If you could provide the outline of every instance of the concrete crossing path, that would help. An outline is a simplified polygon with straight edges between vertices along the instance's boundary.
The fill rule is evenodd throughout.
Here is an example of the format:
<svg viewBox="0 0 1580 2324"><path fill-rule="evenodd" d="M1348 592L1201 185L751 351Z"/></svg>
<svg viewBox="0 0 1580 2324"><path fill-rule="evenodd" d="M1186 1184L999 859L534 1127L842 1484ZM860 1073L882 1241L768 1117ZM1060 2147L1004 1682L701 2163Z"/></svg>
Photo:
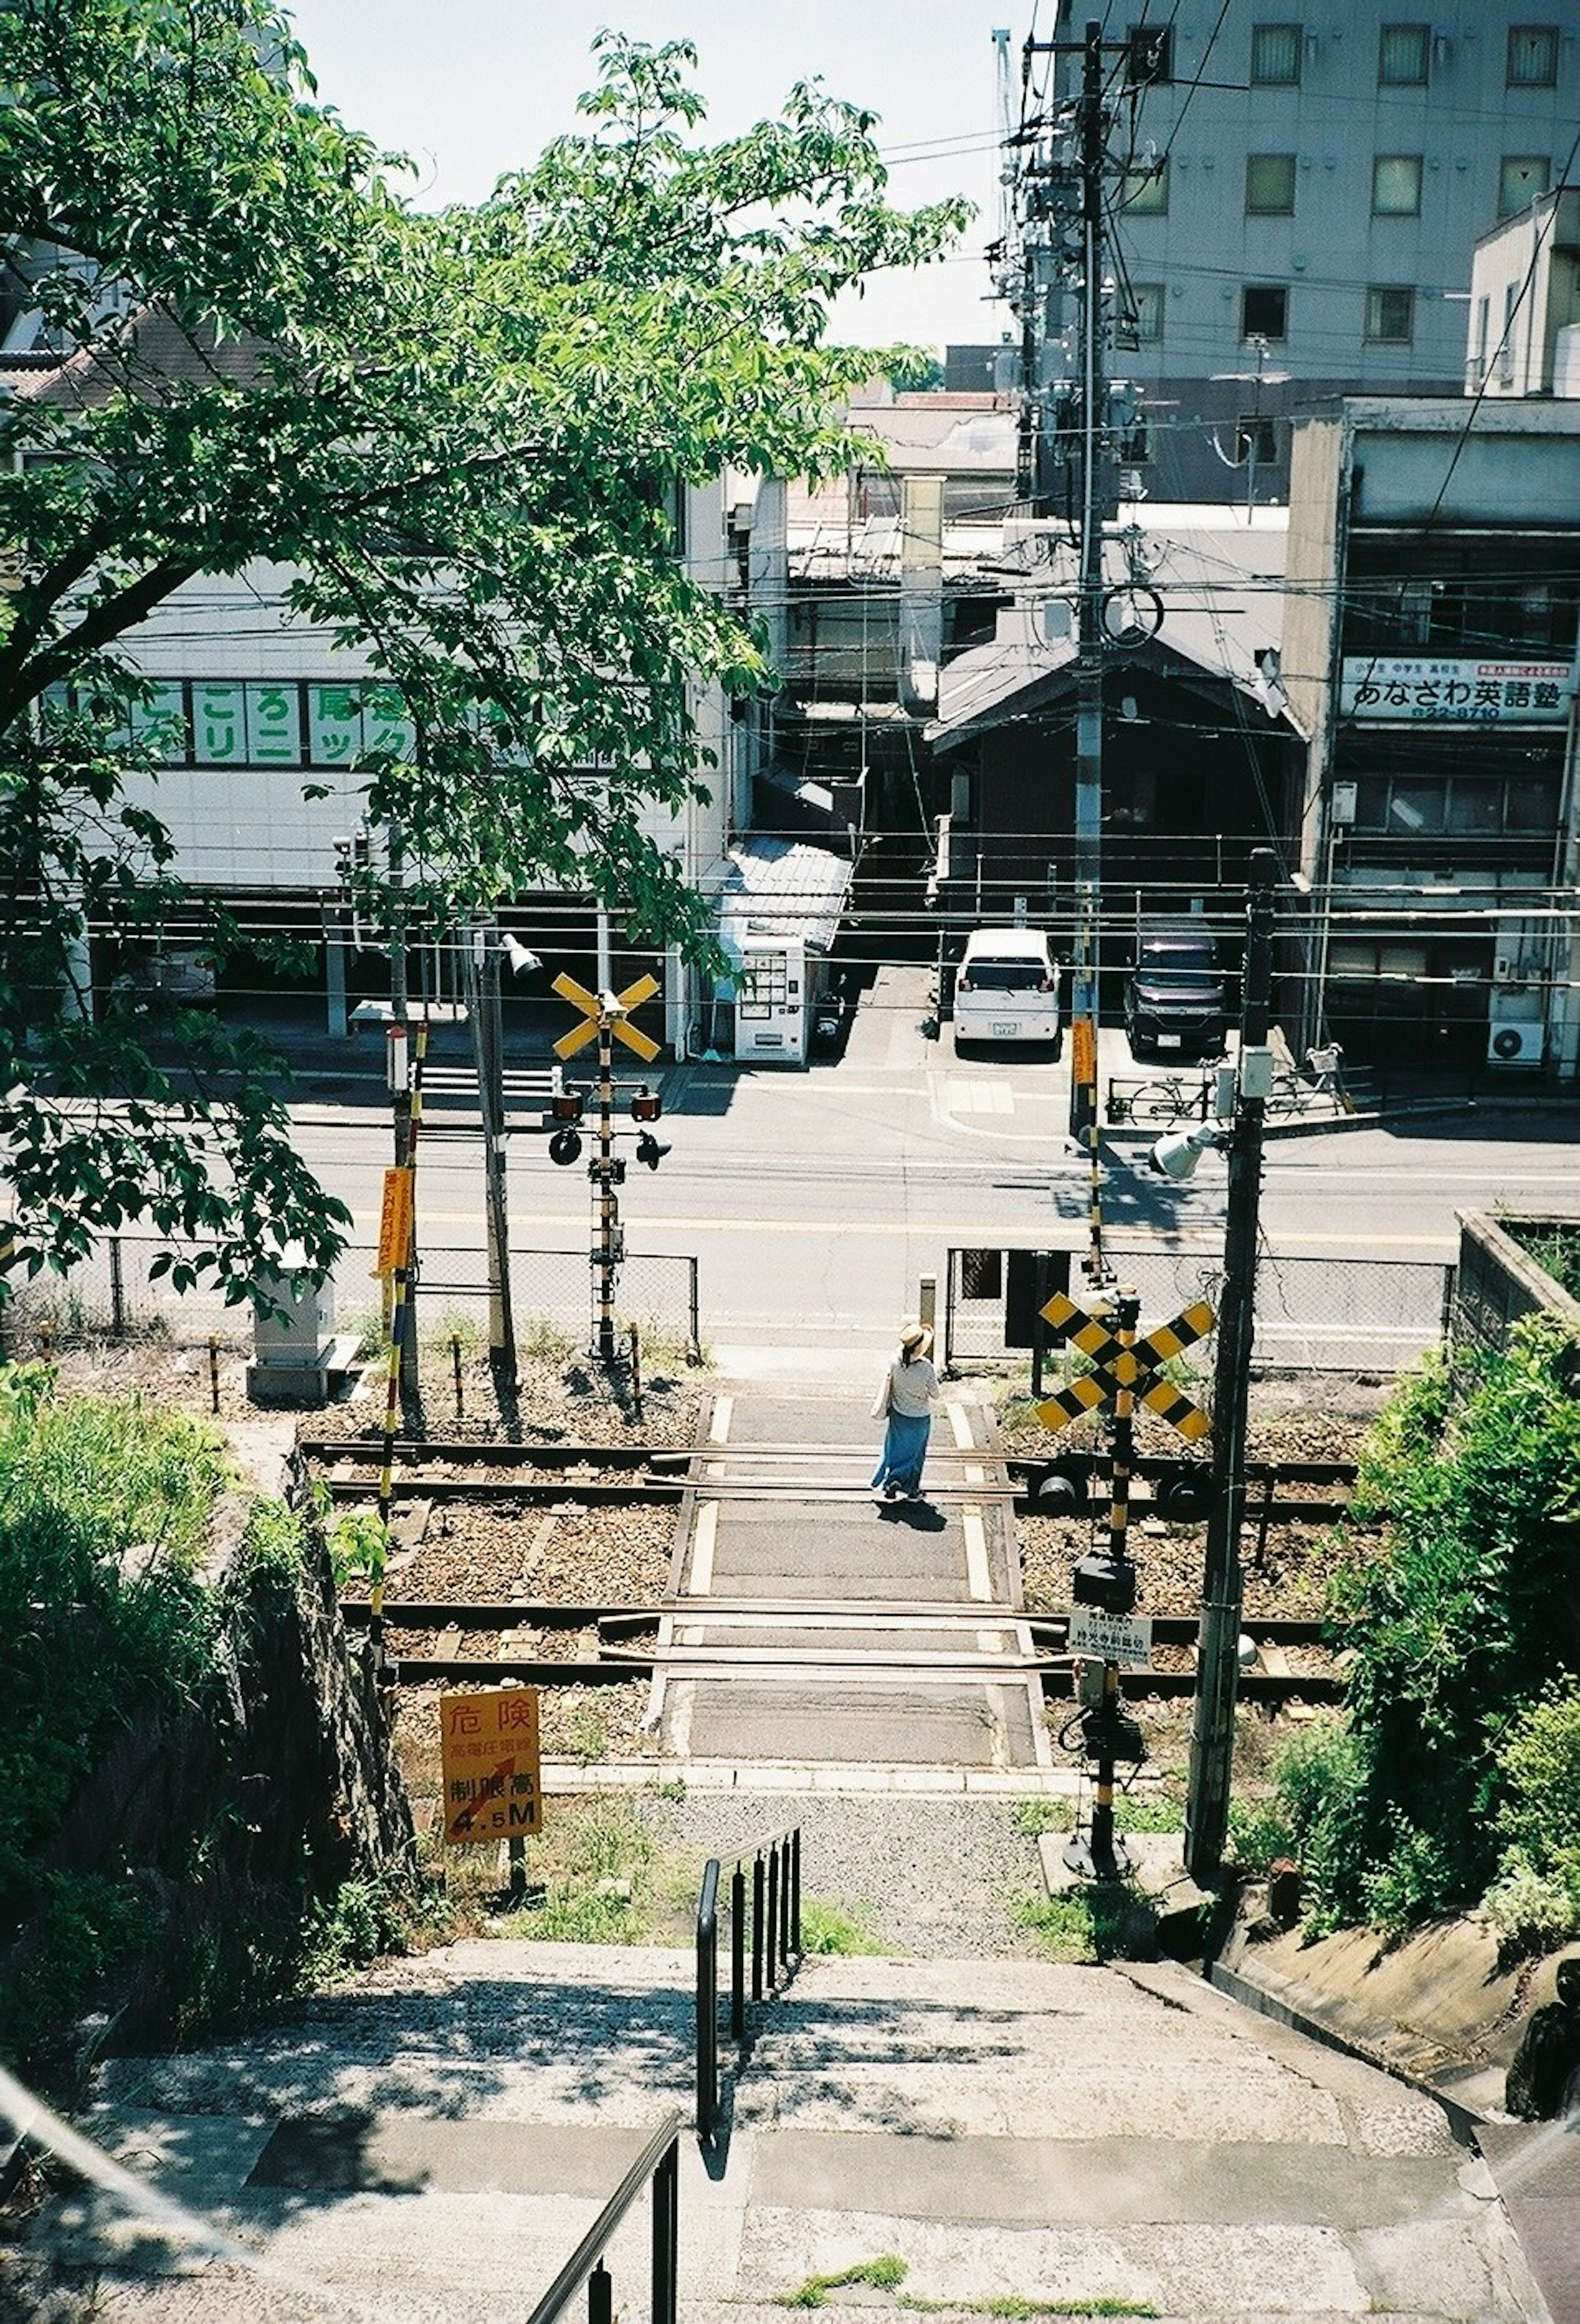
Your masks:
<svg viewBox="0 0 1580 2324"><path fill-rule="evenodd" d="M652 1710L666 1758L685 1761L1037 1771L1051 1766L1030 1633L1022 1618L1008 1486L990 1408L949 1387L934 1424L920 1502L873 1506L869 1489L881 1428L868 1411L880 1365L864 1393L746 1383L719 1388L695 1462L674 1606L661 1640L670 1658Z"/></svg>
<svg viewBox="0 0 1580 2324"><path fill-rule="evenodd" d="M1540 2310L1483 2164L1455 2144L1441 2109L1393 2080L1246 2012L1172 1964L1106 1970L1004 1960L969 1963L812 1960L775 2003L738 2083L721 2154L682 2142L680 2316L711 2324L765 2324L815 2277L857 2273L836 2300L886 2317L1100 2312L1197 2324L1335 2324L1351 2318L1537 2324ZM667 2104L687 2104L691 2068L688 1955L478 1941L375 1971L357 1992L323 2001L278 2028L192 2056L115 2063L93 2126L110 2150L229 2239L217 2258L131 2215L115 2195L88 2188L46 2222L68 2282L94 2285L95 2324L259 2324L353 2317L407 2324L529 2311ZM610 2252L617 2310L647 2314L647 2223L641 2205ZM862 2273L888 2255L904 2264L887 2289Z"/></svg>

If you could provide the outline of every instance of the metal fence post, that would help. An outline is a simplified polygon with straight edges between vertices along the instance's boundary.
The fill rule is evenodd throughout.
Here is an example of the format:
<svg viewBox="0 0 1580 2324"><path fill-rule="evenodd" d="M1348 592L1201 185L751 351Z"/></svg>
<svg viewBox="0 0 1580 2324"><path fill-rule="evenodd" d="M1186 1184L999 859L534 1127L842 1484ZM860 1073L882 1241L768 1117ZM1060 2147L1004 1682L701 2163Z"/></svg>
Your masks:
<svg viewBox="0 0 1580 2324"><path fill-rule="evenodd" d="M122 1244L119 1235L111 1235L108 1240L112 1333L116 1338L124 1337L126 1330L126 1317Z"/></svg>
<svg viewBox="0 0 1580 2324"><path fill-rule="evenodd" d="M689 1360L699 1365L703 1358L700 1343L698 1260L694 1255L688 1259L689 1292Z"/></svg>
<svg viewBox="0 0 1580 2324"><path fill-rule="evenodd" d="M745 2039L745 1884L744 1871L738 1860L733 1870L731 1884L732 1945L732 2036L738 2044Z"/></svg>
<svg viewBox="0 0 1580 2324"><path fill-rule="evenodd" d="M753 2003L761 2001L763 1990L762 1957L764 1890L764 1869L761 1852L754 1857L753 1869L752 1997Z"/></svg>
<svg viewBox="0 0 1580 2324"><path fill-rule="evenodd" d="M767 1934L766 1947L768 1984L771 1992L777 1987L781 1965L779 1929L781 1884L780 1874L780 1851L778 1843L774 1842L769 1850L768 1871Z"/></svg>
<svg viewBox="0 0 1580 2324"><path fill-rule="evenodd" d="M673 2141L652 2178L652 2239L650 2316L652 2324L676 2324L678 2311L679 2140Z"/></svg>

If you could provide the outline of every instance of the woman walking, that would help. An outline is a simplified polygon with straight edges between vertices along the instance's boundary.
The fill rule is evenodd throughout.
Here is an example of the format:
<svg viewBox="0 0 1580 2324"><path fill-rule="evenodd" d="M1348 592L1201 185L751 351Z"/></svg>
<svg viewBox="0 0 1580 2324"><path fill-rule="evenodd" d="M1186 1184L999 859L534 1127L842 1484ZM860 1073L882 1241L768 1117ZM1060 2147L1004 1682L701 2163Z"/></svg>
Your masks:
<svg viewBox="0 0 1580 2324"><path fill-rule="evenodd" d="M873 1417L886 1417L887 1425L882 1455L872 1482L873 1499L880 1503L894 1499L919 1499L921 1473L930 1433L932 1410L939 1397L938 1376L929 1358L933 1342L932 1331L920 1323L910 1325L901 1334L898 1352L889 1366L873 1408Z"/></svg>

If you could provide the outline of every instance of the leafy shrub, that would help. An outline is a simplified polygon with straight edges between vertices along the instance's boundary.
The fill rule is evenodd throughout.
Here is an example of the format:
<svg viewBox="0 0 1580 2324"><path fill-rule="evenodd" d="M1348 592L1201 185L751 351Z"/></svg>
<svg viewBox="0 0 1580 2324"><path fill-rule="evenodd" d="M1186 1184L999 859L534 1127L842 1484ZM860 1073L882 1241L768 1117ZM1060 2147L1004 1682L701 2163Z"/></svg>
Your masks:
<svg viewBox="0 0 1580 2324"><path fill-rule="evenodd" d="M1580 1691L1555 1691L1529 1708L1501 1741L1497 1764L1506 1790L1496 1818L1498 1830L1530 1866L1551 1872L1569 1886L1580 1904Z"/></svg>
<svg viewBox="0 0 1580 2324"><path fill-rule="evenodd" d="M1346 1690L1348 1742L1326 1741L1286 1767L1277 1790L1295 1831L1318 1927L1370 1920L1392 1932L1480 1898L1496 1872L1499 1840L1520 1836L1500 1821L1500 1800L1519 1783L1498 1757L1504 1738L1549 1685L1572 1679L1562 1629L1552 1618L1568 1586L1566 1550L1556 1520L1570 1514L1580 1461L1580 1405L1572 1389L1573 1346L1557 1318L1538 1314L1515 1326L1506 1349L1428 1365L1396 1397L1364 1449L1354 1510L1386 1524L1382 1551L1339 1569L1331 1602L1351 1655ZM1557 1745L1531 1745L1530 1774L1542 1789L1541 1756Z"/></svg>
<svg viewBox="0 0 1580 2324"><path fill-rule="evenodd" d="M0 1692L0 1932L20 1921L42 1895L33 1850L57 1823L106 1738L141 1709L172 1710L196 1702L213 1659L219 1609L194 1571L210 1512L228 1480L218 1443L199 1424L131 1402L55 1401L14 1384L0 1400L0 1637L6 1640L7 1683Z"/></svg>
<svg viewBox="0 0 1580 2324"><path fill-rule="evenodd" d="M1247 1803L1233 1802L1229 1812L1229 1834L1235 1861L1243 1870L1254 1874L1264 1874L1274 1860L1296 1853L1297 1844L1290 1822L1276 1801L1260 1800Z"/></svg>
<svg viewBox="0 0 1580 2324"><path fill-rule="evenodd" d="M1507 1962L1529 1954L1547 1952L1567 1941L1580 1926L1580 1902L1566 1883L1537 1871L1518 1849L1507 1852L1499 1876L1483 1899L1482 1911L1499 1939L1501 1958Z"/></svg>

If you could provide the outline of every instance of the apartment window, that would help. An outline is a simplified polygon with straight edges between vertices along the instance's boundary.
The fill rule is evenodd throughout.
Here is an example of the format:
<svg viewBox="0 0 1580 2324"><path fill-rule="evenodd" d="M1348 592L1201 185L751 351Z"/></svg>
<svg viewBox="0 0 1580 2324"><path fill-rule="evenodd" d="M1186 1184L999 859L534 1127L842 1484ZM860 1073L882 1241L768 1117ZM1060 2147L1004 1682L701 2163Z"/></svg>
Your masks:
<svg viewBox="0 0 1580 2324"><path fill-rule="evenodd" d="M1373 160L1372 209L1372 216L1418 217L1420 213L1423 163L1420 155L1378 155Z"/></svg>
<svg viewBox="0 0 1580 2324"><path fill-rule="evenodd" d="M1557 82L1558 35L1555 26L1511 26L1508 34L1506 81L1510 88L1555 88Z"/></svg>
<svg viewBox="0 0 1580 2324"><path fill-rule="evenodd" d="M1414 290L1408 287L1371 287L1366 293L1364 337L1369 343L1386 345L1409 345L1413 337Z"/></svg>
<svg viewBox="0 0 1580 2324"><path fill-rule="evenodd" d="M1281 343L1287 337L1289 288L1282 285L1247 285L1243 288L1241 337L1244 341L1259 337Z"/></svg>
<svg viewBox="0 0 1580 2324"><path fill-rule="evenodd" d="M1549 162L1548 157L1504 156L1500 164L1497 216L1506 217L1518 212L1548 189L1549 180Z"/></svg>
<svg viewBox="0 0 1580 2324"><path fill-rule="evenodd" d="M1245 209L1247 216L1290 216L1294 213L1296 157L1292 154L1250 154L1246 160Z"/></svg>
<svg viewBox="0 0 1580 2324"><path fill-rule="evenodd" d="M1264 23L1252 26L1250 76L1252 85L1270 87L1292 87L1299 84L1302 45L1302 27L1297 23Z"/></svg>
<svg viewBox="0 0 1580 2324"><path fill-rule="evenodd" d="M1429 27L1419 24L1385 24L1381 28L1378 76L1380 87L1424 87L1428 81L1430 46Z"/></svg>
<svg viewBox="0 0 1580 2324"><path fill-rule="evenodd" d="M1475 352L1471 361L1470 385L1479 388L1486 379L1491 305L1490 296L1482 296L1477 302L1475 320Z"/></svg>
<svg viewBox="0 0 1580 2324"><path fill-rule="evenodd" d="M1169 206L1169 164L1166 157L1151 169L1136 170L1126 171L1122 192L1122 207L1129 216L1160 216L1167 214Z"/></svg>
<svg viewBox="0 0 1580 2324"><path fill-rule="evenodd" d="M1163 339L1165 288L1160 283L1140 283L1131 286L1131 298L1136 339L1141 343L1155 343Z"/></svg>

